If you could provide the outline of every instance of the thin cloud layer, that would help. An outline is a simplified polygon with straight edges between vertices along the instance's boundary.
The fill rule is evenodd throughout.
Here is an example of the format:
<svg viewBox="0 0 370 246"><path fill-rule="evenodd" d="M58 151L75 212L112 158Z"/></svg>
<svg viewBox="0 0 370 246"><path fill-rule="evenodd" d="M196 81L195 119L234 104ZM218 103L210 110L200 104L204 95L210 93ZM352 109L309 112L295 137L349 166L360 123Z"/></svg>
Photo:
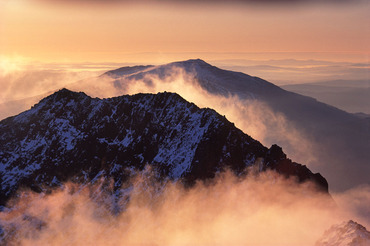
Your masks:
<svg viewBox="0 0 370 246"><path fill-rule="evenodd" d="M76 91L83 91L93 97L103 98L117 96L124 94L149 93L156 93L165 91L177 93L189 102L193 102L200 107L208 107L212 108L232 122L245 133L256 139L266 146L277 144L282 147L287 156L297 162L308 166L314 172L320 172L328 181L330 190L344 190L367 182L365 171L367 169L361 156L357 156L349 151L348 155L343 153L349 149L329 137L326 142L317 142L314 136L306 132L303 127L295 124L280 112L275 112L268 106L260 101L252 99L242 99L236 96L226 95L221 96L213 94L204 89L198 84L194 74L185 71L179 67L174 67L164 74L147 72L142 75L114 79L108 76L102 76L93 81L89 80L84 83L75 83L67 88ZM355 162L356 166L348 172L350 162ZM334 148L342 151L342 155L337 155ZM363 146L358 143L359 151Z"/></svg>
<svg viewBox="0 0 370 246"><path fill-rule="evenodd" d="M268 6L271 5L282 5L287 6L292 5L319 4L329 4L334 5L349 4L362 3L368 0L65 0L67 1L57 0L50 1L42 0L35 0L33 1L50 2L55 2L67 4L80 4L78 3L87 4L101 4L105 5L114 4L127 4L144 3L167 4L221 4L241 4L264 5Z"/></svg>
<svg viewBox="0 0 370 246"><path fill-rule="evenodd" d="M352 211L336 206L328 196L313 191L308 183L298 184L293 180L287 180L272 172L268 172L257 175L249 175L242 180L228 172L219 174L210 184L198 183L188 190L178 183L159 183L154 180L149 168L140 173L130 181L129 196L116 197L108 190L101 190L101 183L84 186L69 183L48 195L24 192L11 210L0 213L1 226L9 243L24 245L80 245L84 244L105 245L275 245L313 245L323 232L333 224L352 219L366 225L367 222L360 218ZM112 213L112 207L120 206L122 210L118 214ZM350 201L351 196L347 194L345 198Z"/></svg>
<svg viewBox="0 0 370 246"><path fill-rule="evenodd" d="M26 110L53 91L65 87L74 91L83 91L90 96L104 98L118 96L125 94L134 94L142 92L153 93L166 91L178 93L187 100L194 103L200 107L208 107L212 108L232 122L239 128L268 147L273 144L278 144L293 161L306 165L314 172L320 172L328 181L330 190L342 190L346 187L353 187L352 183L358 184L362 180L366 173L363 168L355 168L348 172L348 163L356 162L362 157L350 156L346 159L331 155L325 151L334 142L319 143L303 132L299 126L293 124L283 115L273 111L266 105L255 100L243 100L234 96L224 97L210 94L194 82L194 75L187 73L181 69L174 69L171 73L166 74L165 78L147 74L144 78L115 80L107 76L94 77L75 83L70 83L79 77L68 75L62 75L58 72L47 72L43 75L26 70L24 75L19 71L13 74L6 75L15 83L6 84L8 80L4 80L4 90L0 94L4 98L9 95L14 99L0 104L0 118L2 119ZM28 99L15 101L23 97Z"/></svg>

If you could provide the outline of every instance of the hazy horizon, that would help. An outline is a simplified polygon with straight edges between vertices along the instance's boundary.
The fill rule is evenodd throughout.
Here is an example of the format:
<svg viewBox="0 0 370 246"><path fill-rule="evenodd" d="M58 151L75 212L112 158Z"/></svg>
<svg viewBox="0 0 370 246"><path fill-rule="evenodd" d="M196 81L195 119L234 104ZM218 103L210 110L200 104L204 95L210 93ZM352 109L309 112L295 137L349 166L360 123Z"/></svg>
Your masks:
<svg viewBox="0 0 370 246"><path fill-rule="evenodd" d="M78 245L85 244L108 245L129 244L172 245L313 245L330 226L351 220L370 227L370 185L366 174L369 168L368 162L370 95L370 0L113 0L0 0L0 118L3 137L6 133L15 143L0 150L0 184L14 183L14 197L6 197L9 191L1 190L5 206L0 206L0 243L14 243L22 245ZM14 128L16 117L4 119L29 109L43 98L62 88L85 92L88 96L101 98L140 93L173 92L202 108L212 108L239 129L267 147L277 143L291 161L306 165L313 174L320 172L329 184L329 193L318 192L309 182L301 183L271 171L251 173L242 178L227 171L218 173L210 185L199 182L192 187L184 188L182 183L165 177L161 180L151 180L155 175L149 166L134 171L134 161L121 165L131 172L118 190L113 190L112 171L118 166L107 162L105 156L99 160L96 146L72 150L90 156L96 160L87 170L76 170L75 177L81 174L82 179L59 181L48 169L55 160L48 157L47 147L59 157L67 153L53 143L63 143L57 134L67 134L70 140L96 138L88 131L81 136L73 124L81 121L65 111L69 106L56 103L63 113L60 117L45 107L52 122L39 129L37 122L44 122L38 111ZM146 65L160 65L198 58L221 69L248 74L253 77L217 70L201 62L191 66L166 66L138 74L136 69L126 76L101 76L104 72L127 66ZM115 122L117 114L127 113L108 113L103 119L87 120L99 129L102 122ZM313 97L318 101L289 92L252 77L261 78L282 88ZM121 121L117 121L120 136L130 136ZM45 141L44 130L52 135L50 143ZM164 111L159 110L160 114L172 114L169 104ZM32 174L35 178L30 184L24 183ZM46 155L42 161L31 159L37 156ZM41 192L33 192L33 181ZM168 166L176 164L172 160L162 164ZM353 236L346 233L343 242ZM123 144L119 151L126 151L127 146ZM205 159L210 157L214 153L205 153ZM73 159L69 167L80 161ZM105 111L97 106L93 111ZM142 139L140 127L137 139ZM166 127L164 119L160 127Z"/></svg>
<svg viewBox="0 0 370 246"><path fill-rule="evenodd" d="M206 60L235 59L267 60L272 59L307 59L354 62L369 62L370 49L369 45L370 1L366 0L317 1L313 0L267 1L243 0L223 1L219 0L183 1L168 0L164 1L147 0L131 1L127 0L95 1L81 0L77 1L13 0L0 0L0 57L10 60L18 60L39 61L43 63L65 61L70 63L77 62L104 62L165 63L176 60L183 60L200 57Z"/></svg>
<svg viewBox="0 0 370 246"><path fill-rule="evenodd" d="M260 59L256 60L240 59L207 59L195 56L188 59L202 59L211 65L227 70L239 72L258 77L289 90L305 95L313 97L318 100L352 113L362 112L369 113L366 107L370 102L366 95L356 96L351 90L355 89L364 95L363 87L366 91L370 86L370 79L369 75L370 63L340 62L309 59L296 59L292 58L280 59ZM34 98L33 104L47 94L83 79L94 78L108 71L127 66L150 65L163 65L168 63L155 61L145 63L135 62L56 62L45 63L38 62L7 60L3 59L0 65L0 85L3 89L0 93L0 108L4 112L0 113L0 117L9 116L15 106L14 102L25 99ZM340 88L341 94L328 100L322 94L314 93L309 90L295 89L295 85L311 85L320 84L324 85L332 81L342 81ZM338 89L331 84L324 92L336 93ZM342 95L346 96L347 100L339 101ZM23 102L17 102L24 105L22 109L27 109ZM175 59L168 62L169 63L179 61ZM6 105L10 106L8 110L5 109ZM22 111L14 110L15 114ZM347 95L345 89L349 90Z"/></svg>

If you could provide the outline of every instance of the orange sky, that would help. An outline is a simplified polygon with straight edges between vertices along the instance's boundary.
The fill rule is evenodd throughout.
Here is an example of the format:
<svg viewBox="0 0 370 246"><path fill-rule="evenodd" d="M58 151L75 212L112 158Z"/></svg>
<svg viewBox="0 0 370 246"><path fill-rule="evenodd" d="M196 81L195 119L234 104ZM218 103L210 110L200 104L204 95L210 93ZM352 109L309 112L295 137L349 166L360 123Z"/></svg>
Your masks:
<svg viewBox="0 0 370 246"><path fill-rule="evenodd" d="M325 4L271 4L267 3L258 5L237 2L215 4L210 0L203 4L175 4L173 0L157 3L140 1L140 4L127 2L121 3L99 4L81 0L76 4L70 3L61 5L61 1L24 0L0 0L0 58L13 59L26 59L30 61L53 62L127 62L158 63L198 57L204 59L242 58L247 59L278 59L282 58L368 61L370 50L370 1L355 1L351 4L335 4L330 1Z"/></svg>

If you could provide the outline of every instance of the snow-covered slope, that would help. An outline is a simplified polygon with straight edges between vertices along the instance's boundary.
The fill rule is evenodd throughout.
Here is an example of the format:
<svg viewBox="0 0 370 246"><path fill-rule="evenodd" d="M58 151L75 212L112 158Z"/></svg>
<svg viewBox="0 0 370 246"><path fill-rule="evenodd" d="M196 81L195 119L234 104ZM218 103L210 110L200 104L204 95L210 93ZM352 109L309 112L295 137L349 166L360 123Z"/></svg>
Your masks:
<svg viewBox="0 0 370 246"><path fill-rule="evenodd" d="M253 98L262 96L266 93L271 92L276 93L276 90L282 91L283 90L273 84L261 79L257 77L253 77L243 73L223 70L209 64L199 59L193 59L195 60L180 61L158 66L146 66L124 67L114 70L106 72L104 75L109 76L115 79L115 85L118 87L125 87L129 83L135 84L135 82L144 80L148 83L153 83L152 79L155 78L165 83L167 82L171 83L173 79L181 73L187 77L189 83L194 82L198 83L202 88L212 93L220 94L226 96L233 92L244 97Z"/></svg>
<svg viewBox="0 0 370 246"><path fill-rule="evenodd" d="M242 100L251 100L261 102L269 106L274 113L283 115L289 124L299 131L309 142L312 147L308 149L302 144L302 149L296 144L290 143L288 137L284 138L284 134L280 134L278 139L272 139L268 144L289 142L293 150L289 149L289 153L296 158L301 158L300 153L310 151L315 158L310 164L326 176L334 189L339 190L347 189L365 183L369 183L368 174L370 170L369 162L370 158L370 126L369 122L354 115L318 101L312 98L286 91L277 86L262 79L238 72L223 70L209 64L199 59L171 63L159 66L146 66L122 68L107 72L103 77L109 81L121 94L126 93L132 88L143 82L150 88L160 85L161 90L176 92L181 94L183 87L175 88L172 85L180 76L185 84L189 83L200 87L212 95L227 97L231 95L238 97ZM266 135L273 136L274 132L267 128ZM145 89L139 91L146 92Z"/></svg>
<svg viewBox="0 0 370 246"><path fill-rule="evenodd" d="M363 226L351 220L338 225L334 225L324 233L324 235L317 241L316 246L366 246L370 245L370 232Z"/></svg>
<svg viewBox="0 0 370 246"><path fill-rule="evenodd" d="M174 93L142 94L105 99L92 98L84 94L63 89L40 101L31 109L16 116L8 118L0 122L0 181L1 185L0 200L1 205L21 186L29 187L37 191L46 186L54 186L71 179L83 182L88 182L102 176L113 179L118 189L128 176L128 170L136 169L142 170L146 164L150 164L164 177L175 179L180 178L190 184L196 180L210 178L227 167L239 174L245 172L245 168L257 162L261 163L260 170L271 168L288 176L292 175L297 176L300 181L312 180L326 192L328 188L326 180L319 174L314 174L304 166L287 159L281 148L275 145L268 149L238 129L224 117L209 108L201 109Z"/></svg>
<svg viewBox="0 0 370 246"><path fill-rule="evenodd" d="M251 101L261 102L268 105L271 111L260 110L253 108L253 112L259 115L253 123L251 128L261 126L263 137L259 134L254 135L266 145L277 144L283 147L290 157L299 162L306 163L311 168L323 174L329 181L333 190L343 190L363 184L369 184L368 173L370 173L370 140L370 121L345 112L310 98L286 91L262 79L237 72L223 70L213 66L201 60L197 59L156 66L143 66L125 67L110 71L99 77L82 81L67 86L74 91L83 91L90 95L104 98L126 94L134 94L140 92L153 92L168 91L178 93L186 99L213 108L217 108L212 102L219 102L209 95L226 98L230 95L236 96L242 100L241 105L251 105ZM202 93L198 93L201 99L197 101L187 97L187 83L209 92L205 97ZM22 105L31 105L31 100L34 104L37 100L30 98L12 105L1 105L6 107L3 117L9 114L9 109L16 104L15 109ZM282 117L286 120L280 125L276 120ZM180 86L173 86L177 81L181 80ZM241 108L239 112L243 117L245 112ZM221 113L230 118L226 110ZM238 126L242 127L236 119L233 119ZM234 107L230 112L240 109ZM305 142L301 142L302 138Z"/></svg>

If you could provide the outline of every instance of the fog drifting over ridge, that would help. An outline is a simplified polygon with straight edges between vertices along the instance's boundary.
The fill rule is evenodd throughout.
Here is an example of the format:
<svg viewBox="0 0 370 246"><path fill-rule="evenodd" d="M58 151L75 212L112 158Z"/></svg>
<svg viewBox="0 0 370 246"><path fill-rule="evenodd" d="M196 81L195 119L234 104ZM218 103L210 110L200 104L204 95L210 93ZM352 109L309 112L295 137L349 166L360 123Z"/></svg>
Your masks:
<svg viewBox="0 0 370 246"><path fill-rule="evenodd" d="M233 123L244 132L256 139L266 146L269 146L276 142L283 146L290 149L305 162L314 161L315 157L307 150L312 148L311 143L306 140L305 136L300 133L293 125L289 123L283 115L272 111L266 104L255 100L243 100L236 96L229 95L228 97L214 95L204 89L194 81L194 75L188 73L181 68L173 67L171 74L166 74L165 78L161 78L156 75L146 75L141 79L128 80L122 79L120 83L115 82L110 76L104 76L65 86L69 89L76 91L83 91L90 96L95 97L104 98L118 96L124 94L151 93L156 93L165 91L177 93L188 101L194 103L201 108L208 107L214 109ZM305 148L295 148L299 145Z"/></svg>
<svg viewBox="0 0 370 246"><path fill-rule="evenodd" d="M352 219L368 227L370 226L369 210L370 196L370 188L366 185L338 193L331 192L338 207L332 207L318 194L312 192L307 184L299 185L291 180L285 180L271 173L262 174L258 177L250 176L241 181L227 173L217 178L214 185L208 186L200 184L187 191L176 184L167 184L163 195L153 196L156 185L162 185L143 180L140 176L135 182L134 195L127 210L115 218L107 208L96 203L96 199L90 199L91 190L95 190L98 185L80 187L73 184L65 184L65 190L57 190L49 195L26 192L13 211L6 211L0 214L3 225L21 225L19 241L24 245L46 245L52 243L64 245L79 245L86 242L108 245L114 245L118 243L133 244L167 245L212 244L226 245L232 243L238 244L295 245L311 245L333 224ZM308 165L316 160L314 153L316 146L281 114L274 112L265 104L251 100L243 100L234 96L225 97L212 95L195 83L188 83L195 78L178 67L164 80L154 75L122 84L116 83L109 77L95 77L74 83L66 79L63 86L73 90L82 91L93 97L109 97L142 92L154 93L162 91L176 92L186 99L202 107L209 107L224 115L239 128L267 146L278 141L290 158L307 165L315 172L315 166ZM111 195L102 193L99 200L109 207L114 199ZM27 84L24 84L24 93L27 93ZM51 83L43 88L49 89Z"/></svg>
<svg viewBox="0 0 370 246"><path fill-rule="evenodd" d="M282 146L285 153L294 161L307 165L314 172L320 171L323 176L327 178L331 190L336 187L333 183L346 187L341 180L357 180L356 174L364 175L364 170L349 170L349 162L356 160L347 155L336 168L333 164L323 172L323 167L329 166L327 161L331 161L330 157L322 150L323 144L327 145L332 143L317 143L313 137L303 132L299 125L292 124L283 114L274 111L263 102L251 99L245 100L236 96L212 94L199 86L195 79L194 74L176 66L166 71L166 74L145 73L144 77L119 78L115 79L105 75L96 77L96 72L86 71L75 78L88 78L79 81L66 79L77 73L69 73L62 75L62 71L53 69L48 73L47 80L41 80L36 83L29 79L23 80L11 80L9 87L13 89L19 88L18 92L21 96L39 89L39 95L28 99L0 104L1 114L6 114L10 112L21 112L42 98L52 93L53 88L60 86L76 91L83 91L90 96L104 98L126 94L147 93L154 93L166 91L178 93L187 100L194 103L200 107L211 107L221 114L243 131L268 147L275 143ZM28 75L27 71L18 70L16 74L22 74L21 78L34 78L35 72ZM279 61L288 64L298 62L292 60ZM314 62L312 61L300 61L301 65ZM8 96L18 95L9 90ZM324 156L326 161L318 161ZM9 82L9 80L4 80L3 83ZM338 176L339 172L343 176ZM323 63L319 61L315 63Z"/></svg>
<svg viewBox="0 0 370 246"><path fill-rule="evenodd" d="M117 198L108 187L102 188L107 181L101 180L93 184L83 185L68 183L48 194L37 194L24 190L17 200L13 201L13 210L0 212L0 221L4 231L18 229L7 235L7 241L24 245L79 245L84 244L107 245L228 245L232 244L243 245L314 245L315 241L333 224L340 223L344 220L353 219L368 226L370 217L361 217L369 211L365 206L341 206L357 196L352 193L343 193L336 201L341 205L337 207L326 194L313 192L309 183L298 184L292 179L287 180L270 171L256 175L252 173L242 178L236 177L229 172L221 173L209 183L200 182L190 189L186 189L178 182L156 182L150 168L138 173L122 187L123 196ZM120 213L112 213L112 208L121 208ZM362 198L370 202L370 196Z"/></svg>
<svg viewBox="0 0 370 246"><path fill-rule="evenodd" d="M157 67L142 67L140 72L131 76L127 76L123 75L116 78L104 75L95 80L89 80L82 83L77 83L68 87L70 90L80 90L84 91L89 95L100 97L110 97L125 94L148 93L155 93L164 91L175 92L179 94L188 101L193 102L200 107L209 107L214 109L233 123L244 132L256 139L266 146L270 146L275 143L281 146L290 159L306 165L314 172L320 171L323 176L327 178L330 189L343 190L343 187L350 187L343 182L351 183L361 184L358 180L364 181L364 170L366 170L366 165L361 171L358 167L350 169L350 160L354 161L357 156L345 156L345 160L333 155L332 151L329 155L325 150L328 146L338 144L329 139L324 139L324 142L317 142L313 136L305 132L303 127L294 123L289 120L281 113L273 110L261 100L253 99L253 93L245 99L235 95L212 93L212 86L218 85L210 81L209 88L203 89L196 79L197 75L173 64L175 66ZM342 152L348 150L338 145ZM335 160L336 166L330 162ZM228 90L227 84L224 89Z"/></svg>

